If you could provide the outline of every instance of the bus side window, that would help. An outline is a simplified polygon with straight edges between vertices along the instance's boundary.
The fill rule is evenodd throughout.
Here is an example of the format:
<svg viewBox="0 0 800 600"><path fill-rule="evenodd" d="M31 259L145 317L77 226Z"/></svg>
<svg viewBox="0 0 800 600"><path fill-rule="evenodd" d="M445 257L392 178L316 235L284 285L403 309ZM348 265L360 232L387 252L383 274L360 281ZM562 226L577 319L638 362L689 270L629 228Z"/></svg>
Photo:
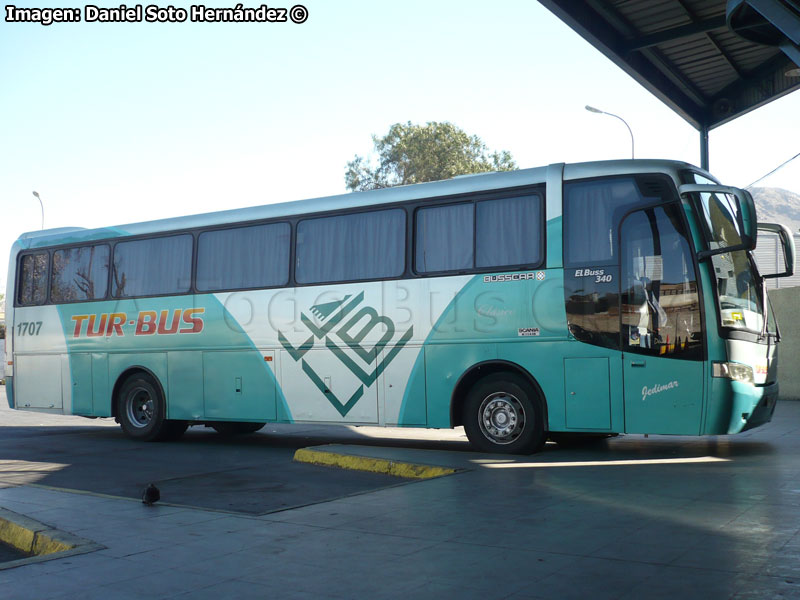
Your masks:
<svg viewBox="0 0 800 600"><path fill-rule="evenodd" d="M289 223L282 222L201 232L198 238L196 284L198 291L212 291L285 286L289 280L290 247L291 227Z"/></svg>
<svg viewBox="0 0 800 600"><path fill-rule="evenodd" d="M457 204L424 208L420 208L416 214L416 233L415 266L417 271L421 273L468 270L474 268L474 249L473 242L474 220L474 206L470 203Z"/></svg>
<svg viewBox="0 0 800 600"><path fill-rule="evenodd" d="M118 242L113 250L112 281L112 296L116 298L125 298L141 296L187 293L191 287L191 272L193 237L189 234L178 235Z"/></svg>
<svg viewBox="0 0 800 600"><path fill-rule="evenodd" d="M481 268L533 264L540 264L542 260L542 198L536 194L482 201L476 202L476 267Z"/></svg>
<svg viewBox="0 0 800 600"><path fill-rule="evenodd" d="M19 286L17 300L20 305L39 305L45 302L47 294L47 274L49 257L47 252L24 255L21 260L21 273L19 279Z"/></svg>
<svg viewBox="0 0 800 600"><path fill-rule="evenodd" d="M93 300L105 298L107 293L110 247L106 244L56 250L53 255L53 261L51 277L51 299L52 303L72 302L84 300Z"/></svg>

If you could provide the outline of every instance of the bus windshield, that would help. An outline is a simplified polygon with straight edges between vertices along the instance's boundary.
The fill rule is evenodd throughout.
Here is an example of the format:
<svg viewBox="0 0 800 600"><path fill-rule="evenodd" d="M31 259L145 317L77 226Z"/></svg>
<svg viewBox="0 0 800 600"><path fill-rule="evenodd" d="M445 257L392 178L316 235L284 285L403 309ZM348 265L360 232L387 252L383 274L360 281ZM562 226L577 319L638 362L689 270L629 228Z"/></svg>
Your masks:
<svg viewBox="0 0 800 600"><path fill-rule="evenodd" d="M762 329L764 312L761 295L761 288L757 274L751 258L746 251L741 250L723 254L715 255L711 258L717 281L717 297L720 309L721 320L724 327L728 327L747 330L760 333Z"/></svg>
<svg viewBox="0 0 800 600"><path fill-rule="evenodd" d="M749 252L741 250L714 255L711 258L717 283L716 289L722 326L759 333L763 329L764 310L762 296L761 281ZM700 193L701 220L708 244L710 250L742 244L742 239L737 220L737 204L732 196L722 193ZM696 183L705 184L716 183L696 173L689 174Z"/></svg>

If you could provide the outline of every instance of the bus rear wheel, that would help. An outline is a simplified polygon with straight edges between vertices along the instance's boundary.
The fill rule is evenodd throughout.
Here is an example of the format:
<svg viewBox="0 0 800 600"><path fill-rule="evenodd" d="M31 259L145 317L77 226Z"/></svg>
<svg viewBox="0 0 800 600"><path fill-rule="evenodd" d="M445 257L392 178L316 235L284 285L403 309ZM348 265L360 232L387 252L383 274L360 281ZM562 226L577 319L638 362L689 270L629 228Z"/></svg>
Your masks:
<svg viewBox="0 0 800 600"><path fill-rule="evenodd" d="M163 441L176 439L184 433L188 426L187 421L175 421L166 419L166 404L160 387L153 377L144 373L140 373L130 376L122 385L116 397L117 418L124 432L131 438L142 441Z"/></svg>
<svg viewBox="0 0 800 600"><path fill-rule="evenodd" d="M484 452L515 454L531 454L541 450L546 440L544 421L544 410L541 398L527 381L514 373L496 373L479 380L468 392L464 405L463 422L468 439L475 448Z"/></svg>

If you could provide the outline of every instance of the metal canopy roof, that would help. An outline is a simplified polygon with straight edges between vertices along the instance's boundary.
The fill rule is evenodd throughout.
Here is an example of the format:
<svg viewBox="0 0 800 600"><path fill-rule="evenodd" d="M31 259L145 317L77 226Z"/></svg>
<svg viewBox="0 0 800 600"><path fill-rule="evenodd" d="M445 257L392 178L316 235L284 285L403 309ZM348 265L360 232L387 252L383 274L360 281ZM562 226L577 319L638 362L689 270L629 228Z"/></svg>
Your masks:
<svg viewBox="0 0 800 600"><path fill-rule="evenodd" d="M800 4L794 0L541 0L541 3L701 132L701 141L707 155L707 135L709 130L800 88Z"/></svg>

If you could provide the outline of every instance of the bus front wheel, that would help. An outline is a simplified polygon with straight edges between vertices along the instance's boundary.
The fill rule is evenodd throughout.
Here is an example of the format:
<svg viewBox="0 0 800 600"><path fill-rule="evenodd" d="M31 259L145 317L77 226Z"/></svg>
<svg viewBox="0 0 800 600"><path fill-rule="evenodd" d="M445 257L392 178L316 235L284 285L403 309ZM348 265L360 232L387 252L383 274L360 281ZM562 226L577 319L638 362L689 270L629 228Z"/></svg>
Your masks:
<svg viewBox="0 0 800 600"><path fill-rule="evenodd" d="M514 373L496 373L483 378L474 385L467 394L464 406L463 422L468 439L476 449L485 452L517 454L531 454L541 450L546 440L544 421L544 411L541 398L527 381Z"/></svg>
<svg viewBox="0 0 800 600"><path fill-rule="evenodd" d="M117 404L117 418L124 432L131 438L142 441L164 441L178 438L184 433L188 425L186 421L172 421L166 419L166 404L160 388L156 381L149 375L142 373L131 376L124 382L119 390L116 400Z"/></svg>

